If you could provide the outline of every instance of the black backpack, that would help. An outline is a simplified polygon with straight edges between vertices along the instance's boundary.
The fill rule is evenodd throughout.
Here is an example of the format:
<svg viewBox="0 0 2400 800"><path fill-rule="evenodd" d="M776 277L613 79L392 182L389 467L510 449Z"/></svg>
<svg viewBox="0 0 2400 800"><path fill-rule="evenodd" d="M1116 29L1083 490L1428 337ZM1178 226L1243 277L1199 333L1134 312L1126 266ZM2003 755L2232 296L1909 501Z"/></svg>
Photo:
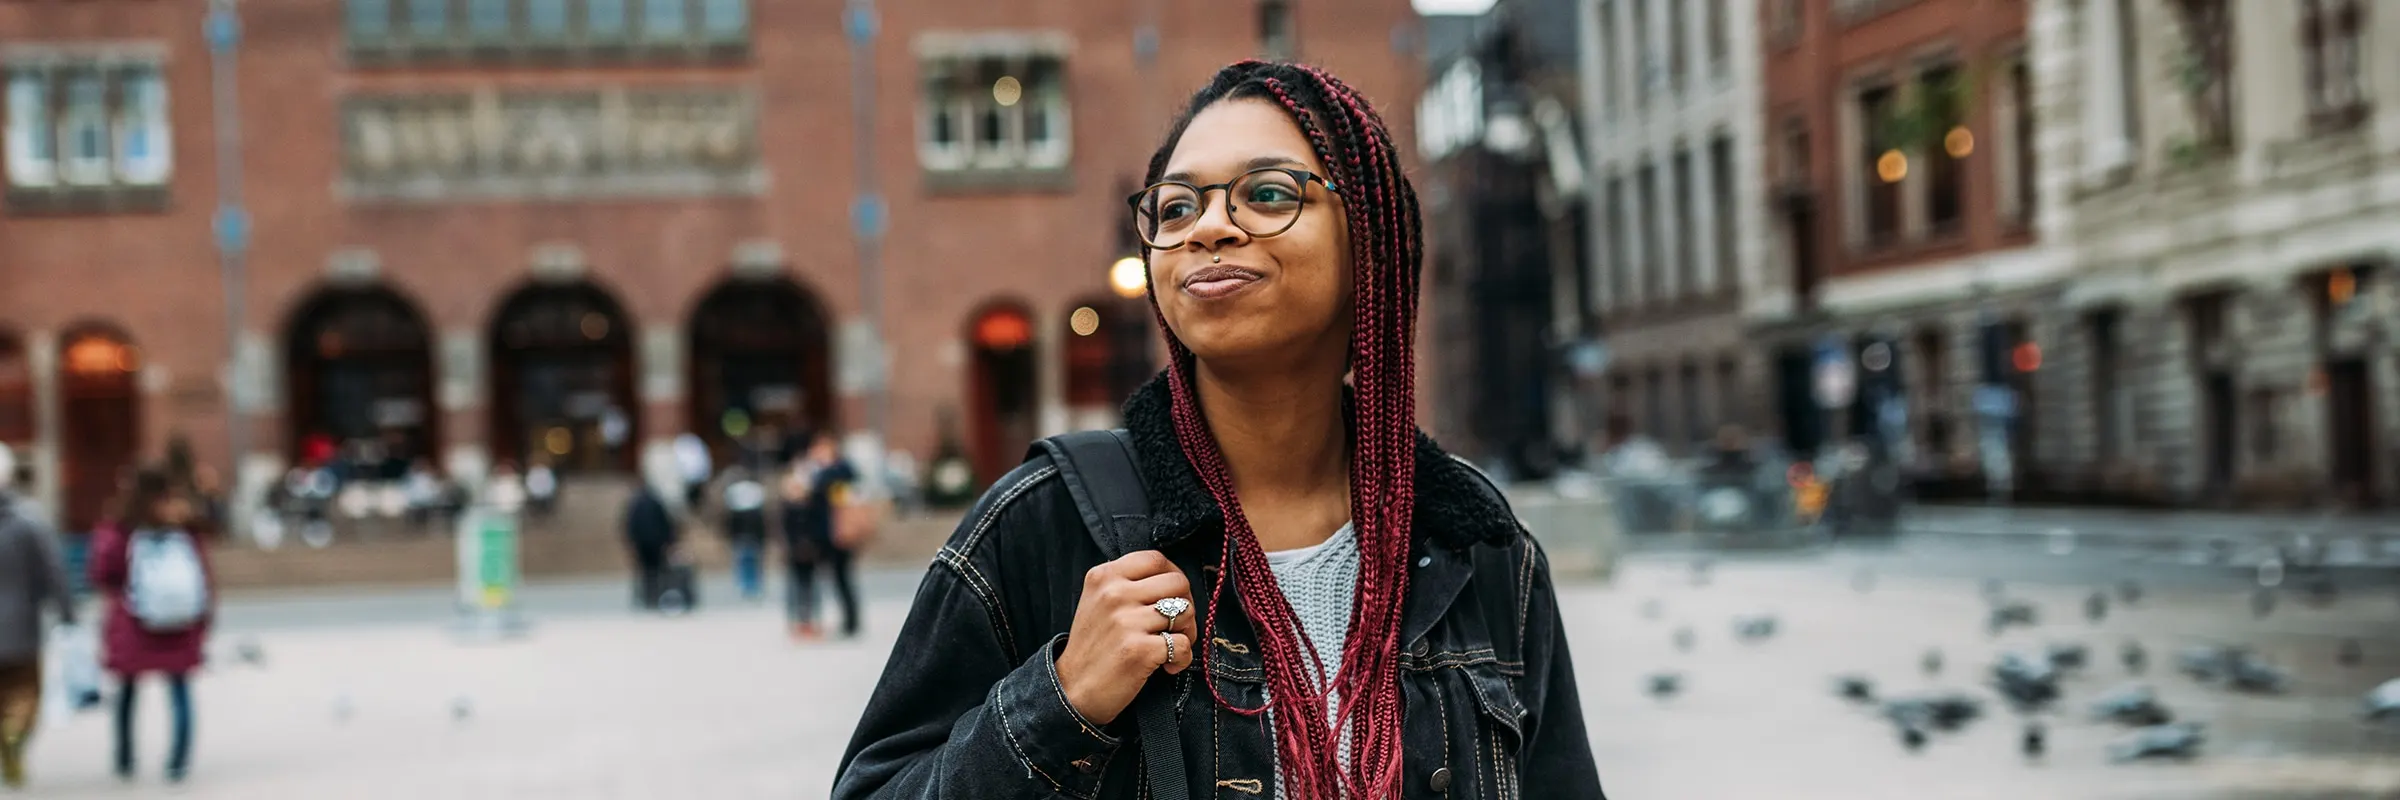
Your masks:
<svg viewBox="0 0 2400 800"><path fill-rule="evenodd" d="M1072 497L1091 537L1108 560L1157 547L1148 501L1131 440L1124 430L1096 430L1070 433L1044 439L1029 449L1028 458L1047 457ZM1132 703L1149 797L1158 800L1188 800L1190 789L1178 725L1178 704L1173 677L1162 672L1155 675Z"/></svg>

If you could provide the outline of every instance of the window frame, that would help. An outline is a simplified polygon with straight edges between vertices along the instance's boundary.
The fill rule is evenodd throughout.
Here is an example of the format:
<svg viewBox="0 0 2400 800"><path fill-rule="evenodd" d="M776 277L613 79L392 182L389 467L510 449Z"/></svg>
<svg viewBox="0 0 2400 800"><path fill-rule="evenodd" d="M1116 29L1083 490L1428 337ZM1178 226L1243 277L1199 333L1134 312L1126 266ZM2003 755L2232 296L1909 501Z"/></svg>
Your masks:
<svg viewBox="0 0 2400 800"><path fill-rule="evenodd" d="M1009 52L981 52L921 56L923 76L918 104L917 141L920 167L930 175L957 176L1005 175L1015 173L1062 173L1071 165L1073 152L1072 112L1066 54L1038 47ZM1022 89L1017 102L1002 107L992 95L991 88L1002 76L1016 77ZM953 145L935 141L935 131L943 119L951 123L959 138ZM1030 139L1031 120L1041 120L1045 138L1038 142ZM996 140L986 140L986 122L997 122Z"/></svg>
<svg viewBox="0 0 2400 800"><path fill-rule="evenodd" d="M7 213L15 214L78 213L157 210L164 207L173 175L175 137L169 78L165 72L163 48L112 46L70 46L13 54L0 63L0 85L5 85L5 179L0 181Z"/></svg>
<svg viewBox="0 0 2400 800"><path fill-rule="evenodd" d="M122 184L140 186L163 186L171 180L174 168L171 103L163 70L155 66L137 65L118 70L113 83L118 97L113 109L111 137L114 146L111 159L116 181ZM132 154L131 141L137 136L149 154L140 158Z"/></svg>
<svg viewBox="0 0 2400 800"><path fill-rule="evenodd" d="M367 66L454 63L509 63L536 60L596 61L640 64L747 59L755 32L756 0L345 0L343 30L345 52L354 65ZM497 29L479 25L495 8L505 21ZM671 13L681 24L672 30L653 27ZM377 8L385 22L374 30L360 22L378 17ZM536 29L536 18L557 20L557 27ZM601 14L598 4L609 4L617 13ZM558 12L554 18L536 11L537 7ZM616 20L613 28L596 25L600 20ZM431 25L437 12L441 23Z"/></svg>
<svg viewBox="0 0 2400 800"><path fill-rule="evenodd" d="M7 180L10 189L47 189L58 185L57 103L49 68L33 66L19 66L7 69L4 81L8 116L5 129ZM28 108L38 110L38 117L28 113Z"/></svg>

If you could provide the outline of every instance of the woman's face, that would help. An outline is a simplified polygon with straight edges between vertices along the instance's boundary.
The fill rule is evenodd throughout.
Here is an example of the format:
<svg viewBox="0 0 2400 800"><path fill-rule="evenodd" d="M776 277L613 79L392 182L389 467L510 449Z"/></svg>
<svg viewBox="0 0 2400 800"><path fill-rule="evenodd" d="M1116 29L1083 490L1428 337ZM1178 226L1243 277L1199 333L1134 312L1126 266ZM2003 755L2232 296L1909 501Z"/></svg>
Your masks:
<svg viewBox="0 0 2400 800"><path fill-rule="evenodd" d="M1262 238L1247 233L1229 217L1228 189L1206 192L1199 215L1182 246L1151 252L1149 273L1163 317L1175 336L1202 361L1292 363L1328 359L1337 366L1348 349L1354 301L1349 239L1343 205L1323 184L1300 184L1302 195L1298 219L1283 233ZM1267 166L1295 167L1323 177L1329 174L1294 121L1280 105L1257 99L1219 101L1196 114L1172 153L1161 179L1205 186L1233 181L1254 169Z"/></svg>

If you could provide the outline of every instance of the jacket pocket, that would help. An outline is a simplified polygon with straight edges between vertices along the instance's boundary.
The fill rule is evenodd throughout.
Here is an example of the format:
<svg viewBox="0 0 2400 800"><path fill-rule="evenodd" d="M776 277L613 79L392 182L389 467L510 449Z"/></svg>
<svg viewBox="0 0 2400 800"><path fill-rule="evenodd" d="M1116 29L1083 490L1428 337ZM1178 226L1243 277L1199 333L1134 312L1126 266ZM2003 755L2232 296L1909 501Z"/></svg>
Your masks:
<svg viewBox="0 0 2400 800"><path fill-rule="evenodd" d="M1494 664L1477 664L1462 668L1474 695L1480 721L1475 727L1480 737L1473 745L1484 776L1482 796L1502 800L1513 800L1524 796L1523 789L1518 783L1520 774L1518 760L1525 740L1524 725L1527 712L1516 690L1514 679Z"/></svg>

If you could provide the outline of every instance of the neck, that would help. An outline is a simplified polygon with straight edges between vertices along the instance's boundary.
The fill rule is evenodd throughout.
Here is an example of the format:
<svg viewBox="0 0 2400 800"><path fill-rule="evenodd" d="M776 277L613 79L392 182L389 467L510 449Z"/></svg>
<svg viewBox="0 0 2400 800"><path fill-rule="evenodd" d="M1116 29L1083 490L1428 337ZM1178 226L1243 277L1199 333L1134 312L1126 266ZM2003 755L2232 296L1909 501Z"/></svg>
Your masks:
<svg viewBox="0 0 2400 800"><path fill-rule="evenodd" d="M1303 502L1331 494L1347 502L1349 485L1349 437L1339 363L1331 370L1298 370L1269 375L1233 373L1197 365L1196 389L1208 427L1224 457L1237 493L1246 505Z"/></svg>

